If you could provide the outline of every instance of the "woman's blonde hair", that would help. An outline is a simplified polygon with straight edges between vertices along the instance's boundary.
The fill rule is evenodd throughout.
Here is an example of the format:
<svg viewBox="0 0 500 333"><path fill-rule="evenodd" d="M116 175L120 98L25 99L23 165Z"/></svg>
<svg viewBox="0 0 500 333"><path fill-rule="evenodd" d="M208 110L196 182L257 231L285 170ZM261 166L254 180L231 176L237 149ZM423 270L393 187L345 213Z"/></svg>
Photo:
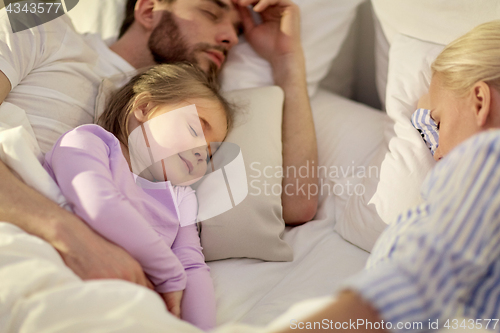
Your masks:
<svg viewBox="0 0 500 333"><path fill-rule="evenodd" d="M464 95L473 87L475 83L482 81L494 87L500 91L500 20L496 20L478 26L463 36L454 41L447 46L437 58L431 66L433 74L439 74L445 89L451 90L460 95Z"/></svg>
<svg viewBox="0 0 500 333"><path fill-rule="evenodd" d="M205 98L219 102L225 112L228 131L232 124L233 106L218 93L218 85L215 80L210 78L200 69L192 65L179 63L181 64L162 64L147 69L133 77L124 87L112 94L103 113L99 118L97 123L105 129L114 134L124 145L128 147L128 130L129 116L135 106L151 103L156 106L181 102L191 98Z"/></svg>

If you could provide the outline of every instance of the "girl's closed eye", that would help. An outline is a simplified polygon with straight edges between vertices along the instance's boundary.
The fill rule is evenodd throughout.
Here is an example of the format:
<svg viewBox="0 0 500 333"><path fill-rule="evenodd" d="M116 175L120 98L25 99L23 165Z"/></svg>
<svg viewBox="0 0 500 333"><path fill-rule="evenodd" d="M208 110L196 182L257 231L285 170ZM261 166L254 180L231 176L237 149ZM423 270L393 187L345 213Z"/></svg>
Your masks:
<svg viewBox="0 0 500 333"><path fill-rule="evenodd" d="M191 133L194 137L197 137L198 135L197 131L189 124L188 125L189 129Z"/></svg>

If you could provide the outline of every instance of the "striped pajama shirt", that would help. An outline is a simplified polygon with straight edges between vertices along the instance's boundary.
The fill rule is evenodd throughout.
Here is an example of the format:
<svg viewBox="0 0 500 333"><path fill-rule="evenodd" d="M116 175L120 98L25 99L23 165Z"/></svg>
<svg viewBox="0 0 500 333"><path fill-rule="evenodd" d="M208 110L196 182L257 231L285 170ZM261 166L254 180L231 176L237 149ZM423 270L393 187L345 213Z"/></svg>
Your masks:
<svg viewBox="0 0 500 333"><path fill-rule="evenodd" d="M396 323L423 322L423 330L428 329L428 324L437 320L442 324L448 319L460 316L477 319L500 319L500 130L490 130L471 138L457 147L439 162L429 174L423 184L421 193L425 203L400 215L396 221L387 227L377 242L364 270L356 276L345 283L344 287L356 291L376 308L384 322L390 322L394 331L405 331ZM500 331L498 323L494 330Z"/></svg>

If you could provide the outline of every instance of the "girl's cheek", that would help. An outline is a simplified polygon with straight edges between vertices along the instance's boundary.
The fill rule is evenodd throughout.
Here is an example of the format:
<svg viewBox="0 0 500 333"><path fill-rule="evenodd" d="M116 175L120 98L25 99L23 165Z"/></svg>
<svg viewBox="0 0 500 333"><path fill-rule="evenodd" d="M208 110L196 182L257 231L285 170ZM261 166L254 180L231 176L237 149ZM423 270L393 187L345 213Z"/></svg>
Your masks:
<svg viewBox="0 0 500 333"><path fill-rule="evenodd" d="M200 165L200 169L197 175L197 176L201 177L204 176L207 170L207 164L203 163L205 164Z"/></svg>

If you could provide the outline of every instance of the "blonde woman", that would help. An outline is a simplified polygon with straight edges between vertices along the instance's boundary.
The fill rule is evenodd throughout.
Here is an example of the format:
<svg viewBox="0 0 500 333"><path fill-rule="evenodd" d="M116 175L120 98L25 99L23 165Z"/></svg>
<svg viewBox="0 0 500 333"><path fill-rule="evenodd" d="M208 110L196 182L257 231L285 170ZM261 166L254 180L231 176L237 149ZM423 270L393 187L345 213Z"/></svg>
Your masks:
<svg viewBox="0 0 500 333"><path fill-rule="evenodd" d="M162 297L171 313L194 324L202 329L209 330L215 326L215 297L208 267L205 263L196 226L197 200L194 191L188 186L206 173L209 154L207 143L223 141L231 123L231 106L218 94L216 85L205 77L203 72L190 65L159 65L137 75L127 84L113 95L109 104L99 120L99 125L83 125L64 134L46 155L44 166L51 176L55 179L74 212L98 233L126 250L139 262L156 290ZM148 159L155 145L165 150L154 154L163 154L160 161L143 164L139 163Z"/></svg>
<svg viewBox="0 0 500 333"><path fill-rule="evenodd" d="M422 193L425 203L401 215L397 221L387 227L375 246L364 271L349 280L335 302L320 313L301 323L293 322L289 331L319 322L318 329L333 328L356 329L366 331L428 331L439 328L491 329L500 330L500 201L500 21L494 21L477 27L445 48L432 65L433 75L429 93L430 110L439 138L434 156L439 162L426 179L422 187ZM455 320L460 315L468 320Z"/></svg>

